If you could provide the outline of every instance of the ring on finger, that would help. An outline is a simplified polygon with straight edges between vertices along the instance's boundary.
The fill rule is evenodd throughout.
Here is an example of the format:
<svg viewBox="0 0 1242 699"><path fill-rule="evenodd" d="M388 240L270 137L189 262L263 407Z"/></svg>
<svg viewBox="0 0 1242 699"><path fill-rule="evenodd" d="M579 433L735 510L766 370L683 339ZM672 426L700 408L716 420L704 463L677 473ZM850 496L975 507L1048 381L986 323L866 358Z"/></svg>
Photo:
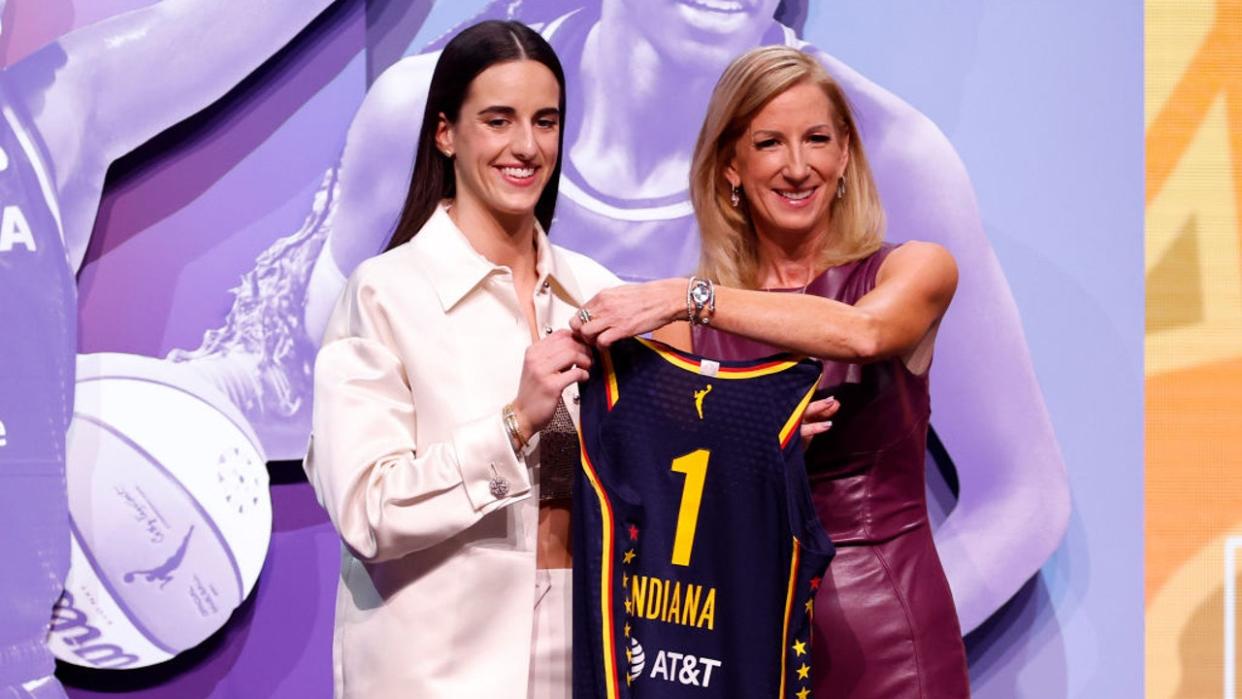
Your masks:
<svg viewBox="0 0 1242 699"><path fill-rule="evenodd" d="M577 313L577 317L584 323L588 323L592 320L592 316L589 310L585 306L580 308Z"/></svg>

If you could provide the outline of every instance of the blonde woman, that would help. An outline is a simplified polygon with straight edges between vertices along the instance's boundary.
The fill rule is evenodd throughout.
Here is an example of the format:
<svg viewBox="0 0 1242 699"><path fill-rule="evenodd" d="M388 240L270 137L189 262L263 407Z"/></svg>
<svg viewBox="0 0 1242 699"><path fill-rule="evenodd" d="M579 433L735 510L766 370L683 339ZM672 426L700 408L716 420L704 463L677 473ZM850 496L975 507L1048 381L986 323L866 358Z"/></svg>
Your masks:
<svg viewBox="0 0 1242 699"><path fill-rule="evenodd" d="M691 190L703 238L699 275L605 290L585 305L590 322L572 322L583 340L605 346L618 338L657 330L657 338L702 355L729 359L752 358L785 349L824 359L820 411L838 410L831 423L823 421L807 453L813 501L838 553L816 597L812 671L816 697L963 697L969 694L965 655L953 600L933 542L924 491L924 457L930 410L928 374L936 331L957 287L955 260L939 245L912 241L896 247L883 242L884 216L853 115L841 89L812 57L789 47L765 47L748 52L730 65L716 86L694 154Z"/></svg>

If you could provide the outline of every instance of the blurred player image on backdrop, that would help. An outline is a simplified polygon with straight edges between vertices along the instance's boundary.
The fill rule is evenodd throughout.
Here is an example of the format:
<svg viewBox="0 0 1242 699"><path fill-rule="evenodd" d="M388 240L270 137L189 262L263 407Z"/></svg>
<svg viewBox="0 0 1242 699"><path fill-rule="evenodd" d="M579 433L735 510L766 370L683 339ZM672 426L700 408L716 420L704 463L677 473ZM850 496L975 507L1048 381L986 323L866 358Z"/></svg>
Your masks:
<svg viewBox="0 0 1242 699"><path fill-rule="evenodd" d="M296 34L328 4L327 0L262 3L169 0L70 33L0 72L0 193L3 218L0 237L0 322L5 330L0 355L0 529L24 535L0 537L0 617L6 619L0 639L0 691L53 697L64 694L52 676L52 657L46 644L53 604L60 598L70 560L70 516L79 528L94 529L90 506L71 511L65 484L66 433L74 404L77 298L73 275L86 252L108 165L161 131L212 103ZM65 597L56 616L68 633L56 651L63 660L86 665L124 665L132 654L78 624L83 613ZM124 472L127 462L97 461L98 454L83 448L76 465L87 479L94 468L105 478ZM143 561L163 561L178 545L160 535L151 544ZM155 63L162 66L161 79L134 80ZM214 621L221 625L238 600L232 600ZM113 532L119 536L139 536L124 546L138 545L146 534ZM191 42L212 59L182 49ZM164 611L184 614L184 599ZM122 612L112 618L120 626L129 624ZM194 638L196 643L215 629L211 628Z"/></svg>

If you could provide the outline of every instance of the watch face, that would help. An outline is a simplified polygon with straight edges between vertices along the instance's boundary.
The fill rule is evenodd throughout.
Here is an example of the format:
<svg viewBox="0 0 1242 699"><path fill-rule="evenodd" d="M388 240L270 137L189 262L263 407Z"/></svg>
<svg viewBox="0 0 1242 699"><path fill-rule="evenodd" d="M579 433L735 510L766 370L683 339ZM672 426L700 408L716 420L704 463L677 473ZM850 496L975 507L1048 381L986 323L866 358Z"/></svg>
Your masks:
<svg viewBox="0 0 1242 699"><path fill-rule="evenodd" d="M710 297L708 287L704 284L696 284L691 291L691 299L697 304L701 305L707 303Z"/></svg>

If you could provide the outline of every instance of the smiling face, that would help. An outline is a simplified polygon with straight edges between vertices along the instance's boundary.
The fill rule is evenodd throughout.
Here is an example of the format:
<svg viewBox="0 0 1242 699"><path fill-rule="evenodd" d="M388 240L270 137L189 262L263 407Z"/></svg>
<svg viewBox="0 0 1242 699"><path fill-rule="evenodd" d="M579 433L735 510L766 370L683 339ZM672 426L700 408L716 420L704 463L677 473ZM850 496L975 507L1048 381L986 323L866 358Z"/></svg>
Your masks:
<svg viewBox="0 0 1242 699"><path fill-rule="evenodd" d="M758 235L783 238L826 233L839 179L844 174L849 158L848 137L842 133L838 119L824 90L814 82L801 82L773 98L756 115L735 145L735 152L724 173L731 187L742 186L750 216Z"/></svg>
<svg viewBox="0 0 1242 699"><path fill-rule="evenodd" d="M665 56L675 57L679 62L709 64L714 72L734 57L757 44L765 31L771 26L779 0L610 0L605 0L605 17L614 16L624 19L625 23L635 28Z"/></svg>
<svg viewBox="0 0 1242 699"><path fill-rule="evenodd" d="M533 216L536 204L555 167L559 153L560 115L559 111L560 89L554 74L543 64L530 60L518 60L493 65L482 72L472 81L455 123L450 123L442 114L436 134L437 148L454 158L457 206L481 207L496 218Z"/></svg>

